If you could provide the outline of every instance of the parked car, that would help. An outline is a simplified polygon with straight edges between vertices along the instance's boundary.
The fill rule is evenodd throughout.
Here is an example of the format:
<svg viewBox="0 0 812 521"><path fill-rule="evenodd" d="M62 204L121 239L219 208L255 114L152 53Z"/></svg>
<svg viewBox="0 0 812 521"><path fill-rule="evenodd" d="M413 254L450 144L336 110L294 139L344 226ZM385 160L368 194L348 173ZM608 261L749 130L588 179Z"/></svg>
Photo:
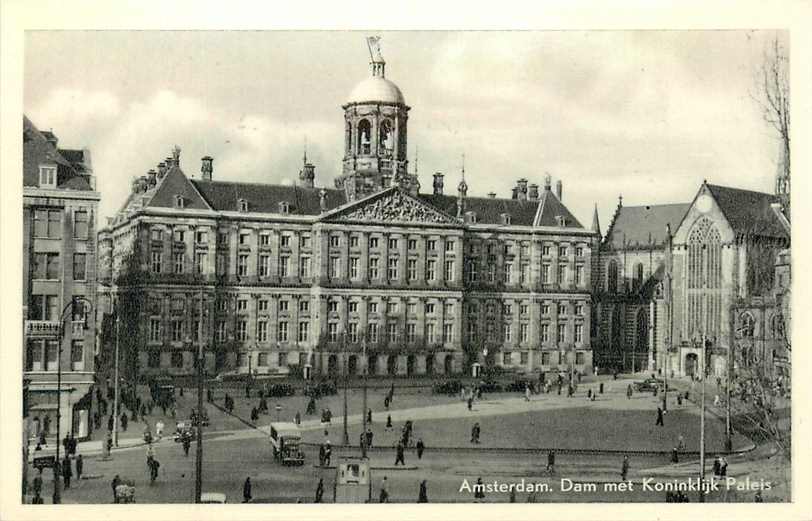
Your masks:
<svg viewBox="0 0 812 521"><path fill-rule="evenodd" d="M181 442L186 436L191 440L195 438L197 433L195 426L191 420L185 420L177 422L174 437L174 442Z"/></svg>
<svg viewBox="0 0 812 521"><path fill-rule="evenodd" d="M654 378L648 378L644 380L636 382L633 384L635 391L640 392L652 392L656 389L662 388L663 384L663 380L658 379Z"/></svg>
<svg viewBox="0 0 812 521"><path fill-rule="evenodd" d="M270 424L270 433L269 437L275 459L286 465L292 464L297 465L303 465L305 457L300 447L301 435L299 428L295 423L287 422L275 422Z"/></svg>

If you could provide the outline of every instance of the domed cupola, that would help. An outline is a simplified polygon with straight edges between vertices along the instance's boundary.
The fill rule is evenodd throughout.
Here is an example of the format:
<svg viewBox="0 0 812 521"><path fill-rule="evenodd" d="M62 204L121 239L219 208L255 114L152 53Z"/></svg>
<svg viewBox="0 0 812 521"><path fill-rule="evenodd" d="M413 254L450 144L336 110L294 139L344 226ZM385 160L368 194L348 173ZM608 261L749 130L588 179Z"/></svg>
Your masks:
<svg viewBox="0 0 812 521"><path fill-rule="evenodd" d="M368 37L367 41L370 57L370 76L357 84L350 94L347 103L343 105L345 120L345 151L343 161L342 175L335 180L336 187L345 189L348 200L358 199L386 188L396 183L415 194L419 187L416 177L407 173L407 124L409 107L405 104L404 96L396 84L385 78L385 62L381 54L378 37Z"/></svg>

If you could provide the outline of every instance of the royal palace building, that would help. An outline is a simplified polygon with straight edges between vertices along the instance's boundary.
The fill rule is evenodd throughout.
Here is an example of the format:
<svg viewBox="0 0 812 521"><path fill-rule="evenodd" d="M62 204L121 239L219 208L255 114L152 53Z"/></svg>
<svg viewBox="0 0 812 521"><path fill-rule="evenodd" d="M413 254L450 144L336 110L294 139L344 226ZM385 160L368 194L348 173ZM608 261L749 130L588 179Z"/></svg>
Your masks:
<svg viewBox="0 0 812 521"><path fill-rule="evenodd" d="M110 311L119 317L119 337L125 369L143 375L181 375L195 372L198 346L204 344L206 372L285 373L308 370L318 374L427 375L467 373L473 364L522 372L572 370L586 372L592 369L592 271L600 233L583 227L562 202L563 185L545 176L540 186L519 178L508 197L471 195L462 169L456 189L447 190L443 173L434 173L429 191L423 189L407 158L409 108L399 88L385 77L385 64L377 49L371 53L371 75L356 86L344 105L344 152L339 175L328 188L317 186L315 167L305 158L295 186L219 180L212 157L203 157L199 179L190 178L182 171L179 148L155 169L135 179L126 204L99 234L99 277L109 285ZM113 337L107 336L105 350L112 350Z"/></svg>
<svg viewBox="0 0 812 521"><path fill-rule="evenodd" d="M96 303L96 217L100 194L96 191L89 150L58 149L58 139L52 131L39 131L27 117L23 117L23 274L23 357L25 405L28 434L33 440L43 430L47 439L60 439L69 431L79 438L88 437L91 428L89 415L92 399L96 330L93 309ZM57 409L61 415L60 432L57 432Z"/></svg>

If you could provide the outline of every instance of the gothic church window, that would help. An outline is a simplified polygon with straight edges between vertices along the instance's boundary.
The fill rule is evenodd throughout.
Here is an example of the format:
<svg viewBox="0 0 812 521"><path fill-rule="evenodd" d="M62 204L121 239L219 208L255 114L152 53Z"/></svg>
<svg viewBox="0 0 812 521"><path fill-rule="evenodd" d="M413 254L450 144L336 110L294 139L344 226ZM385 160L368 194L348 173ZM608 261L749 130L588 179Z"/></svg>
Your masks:
<svg viewBox="0 0 812 521"><path fill-rule="evenodd" d="M608 284L607 288L609 293L617 293L618 289L618 268L616 260L610 260L608 267L608 273L607 278Z"/></svg>

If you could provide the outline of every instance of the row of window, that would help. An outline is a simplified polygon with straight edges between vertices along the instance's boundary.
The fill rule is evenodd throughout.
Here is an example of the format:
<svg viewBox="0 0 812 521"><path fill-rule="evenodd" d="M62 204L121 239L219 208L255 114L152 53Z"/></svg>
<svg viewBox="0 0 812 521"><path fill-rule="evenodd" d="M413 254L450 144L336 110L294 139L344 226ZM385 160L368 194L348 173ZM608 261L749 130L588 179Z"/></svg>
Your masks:
<svg viewBox="0 0 812 521"><path fill-rule="evenodd" d="M198 342L201 324L199 320L193 320L188 336L186 332L186 321L179 319L169 321L169 342ZM148 338L150 342L163 342L162 320L158 318L151 318L149 322ZM248 340L248 320L237 320L233 340L242 341ZM227 333L227 322L223 320L216 321L214 334L216 342L225 342L229 339ZM286 321L276 322L277 328L276 342L289 342L289 323ZM257 342L268 342L269 322L265 320L257 321ZM310 325L309 321L301 321L298 325L298 330L296 338L298 342L307 342L309 338Z"/></svg>
<svg viewBox="0 0 812 521"><path fill-rule="evenodd" d="M484 339L489 342L495 342L508 343L514 341L512 334L513 329L512 324L502 324L502 330L497 332L496 323L489 321L485 323ZM477 322L468 322L467 334L469 342L477 342L480 338L480 333L481 325ZM556 331L556 343L561 344L568 342L569 340L567 333L567 324L557 324ZM579 344L583 342L583 324L574 324L573 329L572 342ZM550 324L540 324L540 339L541 343L549 343L551 338L550 333ZM529 324L523 323L519 325L519 335L518 342L525 343L529 341Z"/></svg>
<svg viewBox="0 0 812 521"><path fill-rule="evenodd" d="M59 209L49 209L40 208L34 209L33 216L33 233L35 238L42 238L61 239L63 234L63 210ZM73 211L74 224L73 229L73 237L77 239L89 239L89 212L82 210Z"/></svg>
<svg viewBox="0 0 812 521"><path fill-rule="evenodd" d="M159 368L161 365L161 351L149 350L147 358L147 365L151 368ZM184 359L183 352L173 351L170 355L170 363L173 368L183 368L184 364ZM268 367L269 363L269 353L262 352L257 354L257 367ZM277 357L278 367L284 367L288 365L288 352L278 352ZM237 358L237 363L239 367L248 367L248 353L238 353Z"/></svg>
<svg viewBox="0 0 812 521"><path fill-rule="evenodd" d="M466 302L466 309L469 316L476 315L480 312L480 307L478 302ZM568 302L559 302L556 306L557 314L560 316L568 314L569 306ZM585 303L576 301L573 305L573 315L584 315ZM489 315L495 315L498 302L492 301L485 304L485 313ZM502 303L502 314L509 316L513 315L513 303ZM545 302L540 305L541 315L549 315L551 310L551 303ZM523 316L529 314L529 304L523 303L518 305L519 314Z"/></svg>
<svg viewBox="0 0 812 521"><path fill-rule="evenodd" d="M481 249L479 244L473 242L469 244L468 250L470 255L478 255L481 251L490 255L496 255L499 247L496 243L492 242L487 244L485 248ZM511 243L501 245L502 253L506 256L510 256L515 254L515 245ZM522 242L519 246L520 255L525 258L530 256L530 244L527 242ZM570 246L566 245L558 245L557 252L559 257L567 257L570 253ZM543 243L541 253L543 257L550 257L553 251L554 245ZM584 257L587 251L585 247L580 245L574 247L574 252L576 257Z"/></svg>
<svg viewBox="0 0 812 521"><path fill-rule="evenodd" d="M25 371L57 371L58 365L57 356L59 344L58 340L29 340L26 350ZM70 370L76 371L80 371L84 370L84 344L82 340L73 340L70 349L70 361L71 365ZM62 370L68 369L63 366Z"/></svg>
<svg viewBox="0 0 812 521"><path fill-rule="evenodd" d="M31 274L33 279L38 280L61 280L61 271L60 254L55 252L48 252L46 253L35 253L34 256ZM82 281L86 279L87 254L83 253L73 253L73 280Z"/></svg>
<svg viewBox="0 0 812 521"><path fill-rule="evenodd" d="M513 263L506 261L499 277L497 275L498 271L495 257L486 261L482 281L493 283L499 278L502 283L509 284L514 284L514 275ZM552 278L552 266L544 262L541 266L541 283L550 283L565 284L568 279L568 266L563 264L557 266L555 279ZM466 278L468 282L473 283L480 281L480 274L479 269L482 262L477 259L467 259L466 264ZM531 282L529 262L520 264L518 284L525 284ZM585 266L578 263L575 267L575 275L574 284L579 285L585 284Z"/></svg>
<svg viewBox="0 0 812 521"><path fill-rule="evenodd" d="M346 340L350 343L357 343L363 340L370 343L377 343L383 340L389 343L396 343L400 341L402 336L407 343L414 343L418 341L417 328L417 323L407 323L404 330L398 323L387 323L383 337L381 332L380 324L374 322L367 324L365 339L361 337L361 331L357 322L348 322L346 332ZM435 344L440 341L445 344L454 342L454 323L444 323L439 330L436 323L427 323L423 332L423 340L428 344ZM332 344L343 340L339 331L339 323L331 322L328 325L327 340Z"/></svg>
<svg viewBox="0 0 812 521"><path fill-rule="evenodd" d="M59 295L47 294L32 294L29 300L28 307L28 320L49 321L56 322L60 320L60 306L61 300ZM76 299L72 306L72 321L84 321L86 315L90 310L86 308L82 301Z"/></svg>

